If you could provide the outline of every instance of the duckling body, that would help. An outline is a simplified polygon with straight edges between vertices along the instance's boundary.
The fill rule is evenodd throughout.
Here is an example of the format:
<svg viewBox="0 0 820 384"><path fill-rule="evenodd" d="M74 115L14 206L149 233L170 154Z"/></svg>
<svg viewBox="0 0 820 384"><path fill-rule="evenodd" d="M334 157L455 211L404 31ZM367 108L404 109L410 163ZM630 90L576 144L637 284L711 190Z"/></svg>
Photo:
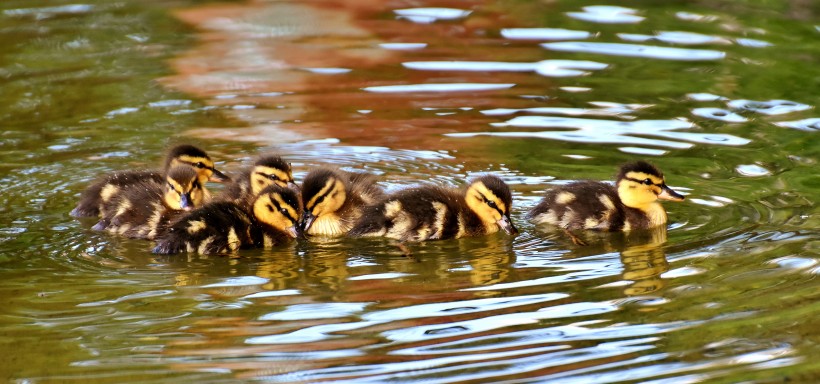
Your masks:
<svg viewBox="0 0 820 384"><path fill-rule="evenodd" d="M300 216L299 197L294 191L274 184L264 189L257 195L240 202L232 201L219 201L210 203L192 211L174 222L166 232L158 238L153 253L162 254L172 254L182 252L196 252L200 254L210 254L231 253L241 248L258 247L271 247L282 243L296 236L296 224Z"/></svg>
<svg viewBox="0 0 820 384"><path fill-rule="evenodd" d="M243 200L250 196L254 196L260 193L263 189L272 184L276 184L285 187L290 187L297 188L294 183L291 167L292 166L280 157L275 155L263 155L257 159L251 167L245 169L234 179L227 185L220 196L220 200L234 201L238 202Z"/></svg>
<svg viewBox="0 0 820 384"><path fill-rule="evenodd" d="M346 234L363 214L365 207L374 204L384 196L383 190L377 185L375 176L365 173L355 173L327 168L320 168L310 172L304 179L301 192L304 209L300 223L300 230L303 234L310 235L340 236Z"/></svg>
<svg viewBox="0 0 820 384"><path fill-rule="evenodd" d="M199 148L191 145L179 145L171 148L166 156L163 170L144 170L115 172L104 176L93 183L82 192L78 204L70 213L73 217L88 217L101 216L101 207L114 198L117 194L135 184L144 183L155 183L160 184L164 183L165 174L172 166L187 165L196 169L200 183L204 186L205 182L210 181L222 182L229 180L227 176L214 168L214 164L206 152ZM206 197L210 194L203 188Z"/></svg>
<svg viewBox="0 0 820 384"><path fill-rule="evenodd" d="M164 179L164 184L157 183L150 179L138 181L124 187L122 191L104 204L101 211L102 217L93 229L104 230L131 238L152 239L163 232L169 224L180 212L191 209L202 204L206 197L198 178L197 173L192 167L185 165L171 167Z"/></svg>
<svg viewBox="0 0 820 384"><path fill-rule="evenodd" d="M536 224L546 223L560 227L569 235L576 244L584 243L569 231L585 229L603 231L627 231L635 229L646 229L664 225L667 220L666 211L658 200L682 201L684 197L667 186L663 174L659 169L644 161L639 161L621 166L615 185L596 181L578 181L548 190L541 202L526 215L530 221Z"/></svg>
<svg viewBox="0 0 820 384"><path fill-rule="evenodd" d="M396 239L403 242L481 236L490 234L502 229L509 234L516 234L517 230L510 220L510 212L512 201L510 189L500 178L493 176L484 176L475 180L463 190L449 189L433 186L422 186L399 191L385 198L378 204L367 209L359 221L350 231L350 236L380 236Z"/></svg>

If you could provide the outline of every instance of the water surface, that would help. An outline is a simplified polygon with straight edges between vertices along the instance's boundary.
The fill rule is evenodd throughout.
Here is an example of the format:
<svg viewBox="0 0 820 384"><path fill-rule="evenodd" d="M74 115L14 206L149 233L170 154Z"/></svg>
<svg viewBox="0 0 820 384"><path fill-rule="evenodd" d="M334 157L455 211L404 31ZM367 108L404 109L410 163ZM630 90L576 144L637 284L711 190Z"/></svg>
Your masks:
<svg viewBox="0 0 820 384"><path fill-rule="evenodd" d="M820 380L818 338L818 209L818 46L817 6L804 2L660 4L494 1L392 3L368 2L305 2L89 1L77 4L48 0L10 1L0 4L0 63L2 135L0 142L0 270L3 312L0 318L1 377L18 382L236 382L578 382L814 382ZM415 258L405 258L394 244L384 240L320 239L230 256L153 256L150 243L123 239L90 230L93 221L68 217L80 191L98 175L120 169L155 167L168 144L190 141L207 148L223 170L236 172L260 152L277 152L293 163L297 180L313 167L326 164L375 173L387 191L422 182L458 187L483 172L500 175L514 188L514 220L522 233L514 238L504 235L411 245ZM611 180L619 163L644 158L664 169L669 185L688 196L686 202L666 204L670 219L668 227L627 234L582 234L591 245L578 248L560 233L528 224L523 217L547 188L580 178Z"/></svg>

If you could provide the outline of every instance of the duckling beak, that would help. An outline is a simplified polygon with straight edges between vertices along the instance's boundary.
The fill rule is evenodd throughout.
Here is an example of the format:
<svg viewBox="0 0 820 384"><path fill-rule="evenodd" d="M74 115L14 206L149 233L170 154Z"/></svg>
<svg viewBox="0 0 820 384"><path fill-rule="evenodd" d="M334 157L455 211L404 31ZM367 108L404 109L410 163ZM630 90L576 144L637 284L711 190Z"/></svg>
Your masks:
<svg viewBox="0 0 820 384"><path fill-rule="evenodd" d="M507 234L512 235L517 235L519 232L515 226L512 223L511 219L507 216L502 216L502 218L501 219L497 221L497 223L501 229L503 229Z"/></svg>
<svg viewBox="0 0 820 384"><path fill-rule="evenodd" d="M665 184L663 184L661 193L658 195L658 199L664 200L677 201L682 201L686 198L682 195L681 195L670 188Z"/></svg>
<svg viewBox="0 0 820 384"><path fill-rule="evenodd" d="M298 235L297 226L295 225L288 227L285 230L286 234L292 238L296 238Z"/></svg>
<svg viewBox="0 0 820 384"><path fill-rule="evenodd" d="M229 181L232 179L220 171L215 168L211 168L213 172L209 179L209 181L220 183Z"/></svg>
<svg viewBox="0 0 820 384"><path fill-rule="evenodd" d="M190 193L184 193L180 195L180 207L182 210L189 211L193 209L194 205L191 198Z"/></svg>
<svg viewBox="0 0 820 384"><path fill-rule="evenodd" d="M298 230L301 234L305 234L311 226L316 218L312 213L308 211L304 211L304 212L298 224Z"/></svg>

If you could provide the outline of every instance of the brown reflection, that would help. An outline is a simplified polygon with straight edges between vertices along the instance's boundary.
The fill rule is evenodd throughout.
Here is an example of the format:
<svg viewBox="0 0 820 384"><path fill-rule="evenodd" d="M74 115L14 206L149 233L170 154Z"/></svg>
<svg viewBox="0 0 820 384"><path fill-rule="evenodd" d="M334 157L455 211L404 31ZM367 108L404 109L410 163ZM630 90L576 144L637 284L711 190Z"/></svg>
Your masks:
<svg viewBox="0 0 820 384"><path fill-rule="evenodd" d="M636 231L626 235L626 246L619 254L624 267L623 280L633 281L623 290L627 296L636 296L648 294L659 290L666 285L660 275L669 270L669 266L663 247L667 240L667 226L660 226L647 231Z"/></svg>
<svg viewBox="0 0 820 384"><path fill-rule="evenodd" d="M497 56L497 39L487 37L486 28L496 28L504 22L501 15L488 10L457 23L450 22L419 24L396 19L394 9L413 5L370 1L272 2L254 0L240 4L205 5L176 12L177 17L199 30L200 43L170 62L176 74L160 79L164 85L199 97L245 126L241 128L203 127L192 129L186 134L204 138L252 142L264 145L333 137L352 145L374 145L405 149L450 150L464 149L464 140L443 138L444 133L486 130L487 124L498 120L478 113L480 109L535 106L532 101L508 96L523 93L530 83L535 94L542 92L544 81L525 73L498 72L490 78L484 72L447 72L407 70L401 62L432 59L487 60ZM372 86L436 83L487 83L516 83L516 91L420 93L375 93L361 90ZM421 52L384 49L379 43L428 43ZM532 57L528 48L519 53L513 45L505 48L509 61L537 61L542 57ZM435 5L468 9L480 5L482 1L445 2ZM468 144L473 150L488 145L483 140ZM316 72L315 68L344 69L337 72Z"/></svg>

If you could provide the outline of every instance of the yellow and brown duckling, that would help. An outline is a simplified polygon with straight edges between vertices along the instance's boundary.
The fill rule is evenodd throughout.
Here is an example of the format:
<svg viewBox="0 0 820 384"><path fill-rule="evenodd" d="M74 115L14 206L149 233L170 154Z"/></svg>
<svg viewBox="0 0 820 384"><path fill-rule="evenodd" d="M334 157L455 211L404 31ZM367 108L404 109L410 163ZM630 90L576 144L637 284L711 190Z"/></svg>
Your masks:
<svg viewBox="0 0 820 384"><path fill-rule="evenodd" d="M540 203L529 212L527 216L530 221L536 224L548 223L560 227L578 245L584 245L583 241L570 231L584 229L604 231L627 231L635 229L646 229L664 225L668 218L665 210L658 200L683 201L684 197L667 186L662 171L643 160L623 165L618 173L615 185L596 181L579 181L550 189Z"/></svg>
<svg viewBox="0 0 820 384"><path fill-rule="evenodd" d="M163 235L158 238L153 253L160 254L172 254L182 252L195 252L201 254L212 254L231 253L241 248L260 247L269 248L296 237L296 227L300 214L300 203L298 195L291 189L274 184L265 188L256 196L248 196L242 202L230 201L222 201L212 202L194 210L175 221Z"/></svg>
<svg viewBox="0 0 820 384"><path fill-rule="evenodd" d="M205 151L195 146L185 144L172 147L166 155L163 170L152 170L120 171L104 176L93 183L84 190L77 205L70 214L75 217L92 217L101 215L101 207L130 185L151 181L159 184L164 183L165 174L172 166L185 165L192 167L196 170L199 181L202 186L208 181L221 182L229 180L227 176L214 167L214 163ZM208 191L203 189L207 197Z"/></svg>
<svg viewBox="0 0 820 384"><path fill-rule="evenodd" d="M298 190L293 178L291 165L279 156L273 155L262 155L254 162L253 166L243 170L241 174L230 182L219 196L221 200L229 200L238 201L243 200L249 196L255 196L268 186L273 184Z"/></svg>
<svg viewBox="0 0 820 384"><path fill-rule="evenodd" d="M467 187L461 190L429 186L414 187L396 192L387 197L378 204L367 209L362 217L349 233L352 236L380 236L396 239L402 242L482 236L494 233L501 229L512 235L519 233L510 218L512 203L512 196L508 185L497 176L487 175L473 180Z"/></svg>
<svg viewBox="0 0 820 384"><path fill-rule="evenodd" d="M99 230L105 230L131 238L153 239L164 231L172 220L181 212L190 210L203 204L206 196L199 179L197 171L189 165L176 165L169 169L163 184L157 183L152 180L143 180L131 184L123 188L116 196L104 203L101 210L102 218L93 228Z"/></svg>
<svg viewBox="0 0 820 384"><path fill-rule="evenodd" d="M364 208L375 203L384 196L383 191L377 184L375 176L365 173L355 173L327 168L321 168L309 172L304 179L301 190L302 200L304 208L299 227L301 234L312 235L339 236L344 235L349 231L362 215Z"/></svg>

